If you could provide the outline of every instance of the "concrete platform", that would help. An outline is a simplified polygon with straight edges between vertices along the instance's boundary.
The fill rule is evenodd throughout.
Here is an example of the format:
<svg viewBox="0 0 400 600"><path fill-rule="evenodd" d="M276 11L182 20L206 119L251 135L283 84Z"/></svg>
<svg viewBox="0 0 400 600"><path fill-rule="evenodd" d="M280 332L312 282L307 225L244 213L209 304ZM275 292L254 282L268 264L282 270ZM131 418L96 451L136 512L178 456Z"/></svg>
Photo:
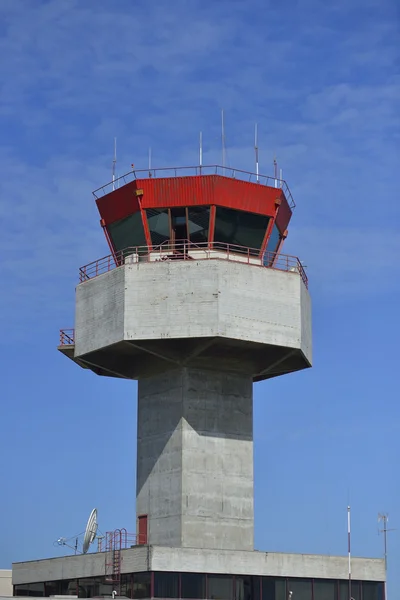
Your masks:
<svg viewBox="0 0 400 600"><path fill-rule="evenodd" d="M122 551L121 573L133 573L149 571L158 571L245 575L253 575L300 578L313 578L346 580L348 576L348 557L302 554L294 554L254 551L238 551L164 547L158 546L140 546ZM68 556L56 558L17 563L13 564L12 576L14 585L27 583L92 577L104 575L104 553L92 553L86 555ZM383 559L363 558L352 558L352 575L354 580L369 581L385 581L385 567Z"/></svg>
<svg viewBox="0 0 400 600"><path fill-rule="evenodd" d="M78 285L76 292L75 346L58 348L67 356L100 375L138 379L179 367L222 370L250 374L254 382L310 367L312 360L311 335L311 305L308 291L299 273L281 271L222 259L181 261L138 262L122 266Z"/></svg>

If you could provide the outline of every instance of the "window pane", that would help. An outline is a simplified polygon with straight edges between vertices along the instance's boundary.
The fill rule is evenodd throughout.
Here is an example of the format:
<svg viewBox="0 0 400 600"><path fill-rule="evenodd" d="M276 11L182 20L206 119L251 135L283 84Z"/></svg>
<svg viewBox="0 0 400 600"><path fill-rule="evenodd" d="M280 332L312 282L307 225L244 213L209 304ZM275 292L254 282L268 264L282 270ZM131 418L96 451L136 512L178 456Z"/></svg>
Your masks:
<svg viewBox="0 0 400 600"><path fill-rule="evenodd" d="M146 246L146 241L140 211L133 214L112 224L108 225L108 230L116 251L120 251L130 247Z"/></svg>
<svg viewBox="0 0 400 600"><path fill-rule="evenodd" d="M267 245L266 252L264 256L264 264L270 264L273 257L271 254L277 251L280 239L280 233L275 223L274 225Z"/></svg>
<svg viewBox="0 0 400 600"><path fill-rule="evenodd" d="M384 584L380 582L362 582L362 596L363 600L384 600Z"/></svg>
<svg viewBox="0 0 400 600"><path fill-rule="evenodd" d="M154 598L179 598L179 578L178 573L160 572L154 572Z"/></svg>
<svg viewBox="0 0 400 600"><path fill-rule="evenodd" d="M288 595L290 591L293 593L293 600L312 600L312 580L288 579Z"/></svg>
<svg viewBox="0 0 400 600"><path fill-rule="evenodd" d="M264 238L269 220L267 216L239 211L227 208L217 207L216 212L216 217L214 239L215 242L221 242L241 246L248 248L260 249Z"/></svg>
<svg viewBox="0 0 400 600"><path fill-rule="evenodd" d="M77 579L72 580L61 580L55 581L45 582L45 596L56 595L78 595Z"/></svg>
<svg viewBox="0 0 400 600"><path fill-rule="evenodd" d="M210 599L227 600L232 600L233 596L233 577L231 576L207 575L208 587L208 596Z"/></svg>
<svg viewBox="0 0 400 600"><path fill-rule="evenodd" d="M142 573L133 573L133 599L145 599L150 598L151 590L150 592L151 584L151 578L149 572Z"/></svg>
<svg viewBox="0 0 400 600"><path fill-rule="evenodd" d="M262 577L262 600L287 600L286 589L286 580L284 579L269 577ZM295 600L295 598L292 599Z"/></svg>
<svg viewBox="0 0 400 600"><path fill-rule="evenodd" d="M181 573L181 587L182 591L181 594L183 599L194 599L199 600L206 598L205 590L206 592L205 576L204 574L188 573Z"/></svg>
<svg viewBox="0 0 400 600"><path fill-rule="evenodd" d="M235 576L236 588L236 600L260 600L260 578L255 576L254 577L248 576Z"/></svg>
<svg viewBox="0 0 400 600"><path fill-rule="evenodd" d="M152 243L157 246L170 239L170 225L169 220L168 209L146 209L148 224L151 236Z"/></svg>
<svg viewBox="0 0 400 600"><path fill-rule="evenodd" d="M121 574L121 584L120 595L128 598L132 598L133 596L133 578L132 574Z"/></svg>
<svg viewBox="0 0 400 600"><path fill-rule="evenodd" d="M349 600L349 581L340 581L339 584L340 594L339 596L340 600ZM351 597L355 600L361 600L360 587L360 583L356 581L352 581L351 590Z"/></svg>
<svg viewBox="0 0 400 600"><path fill-rule="evenodd" d="M337 585L335 581L314 580L314 600L337 600Z"/></svg>
<svg viewBox="0 0 400 600"><path fill-rule="evenodd" d="M201 206L197 207L188 207L188 216L189 230L190 240L194 243L200 243L208 241L209 226L210 207Z"/></svg>
<svg viewBox="0 0 400 600"><path fill-rule="evenodd" d="M92 577L90 578L83 578L79 579L78 584L78 596L81 598L91 598L95 596L110 595L114 589L113 584L105 581L105 577ZM63 594L68 592L61 591L60 593Z"/></svg>
<svg viewBox="0 0 400 600"><path fill-rule="evenodd" d="M14 586L14 596L20 596L43 597L45 594L45 587L44 583L32 583L28 584L20 584Z"/></svg>

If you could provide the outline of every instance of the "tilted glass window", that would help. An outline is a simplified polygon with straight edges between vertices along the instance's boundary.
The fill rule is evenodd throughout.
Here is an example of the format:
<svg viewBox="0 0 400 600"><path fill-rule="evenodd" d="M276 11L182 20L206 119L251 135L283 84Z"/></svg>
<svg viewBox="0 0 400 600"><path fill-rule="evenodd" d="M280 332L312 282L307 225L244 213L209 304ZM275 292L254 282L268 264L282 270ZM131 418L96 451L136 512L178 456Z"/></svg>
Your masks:
<svg viewBox="0 0 400 600"><path fill-rule="evenodd" d="M275 252L277 251L280 240L280 233L278 228L276 224L274 224L267 246L266 250L269 252Z"/></svg>
<svg viewBox="0 0 400 600"><path fill-rule="evenodd" d="M209 229L210 207L208 206L198 206L194 207L188 207L188 224L190 240L191 242L196 243L208 242Z"/></svg>
<svg viewBox="0 0 400 600"><path fill-rule="evenodd" d="M165 241L170 239L170 223L168 209L164 208L162 209L146 209L146 214L152 242L156 246L160 245Z"/></svg>
<svg viewBox="0 0 400 600"><path fill-rule="evenodd" d="M260 250L267 228L269 220L268 216L240 211L228 208L221 207L217 207L216 212L214 239L215 242L221 242L247 248L257 249Z"/></svg>
<svg viewBox="0 0 400 600"><path fill-rule="evenodd" d="M380 582L362 582L362 596L363 600L384 600L384 584Z"/></svg>
<svg viewBox="0 0 400 600"><path fill-rule="evenodd" d="M260 600L260 577L254 576L235 576L236 596L236 600Z"/></svg>
<svg viewBox="0 0 400 600"><path fill-rule="evenodd" d="M140 211L133 214L125 218L110 224L107 228L112 241L117 252L129 248L141 246L146 246L146 240Z"/></svg>

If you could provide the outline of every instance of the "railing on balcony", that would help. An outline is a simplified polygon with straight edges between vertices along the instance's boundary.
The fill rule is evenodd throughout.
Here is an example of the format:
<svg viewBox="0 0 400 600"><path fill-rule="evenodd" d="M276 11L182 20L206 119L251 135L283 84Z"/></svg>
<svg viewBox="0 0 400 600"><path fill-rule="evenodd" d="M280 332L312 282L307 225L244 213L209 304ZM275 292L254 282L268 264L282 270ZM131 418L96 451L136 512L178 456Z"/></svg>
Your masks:
<svg viewBox="0 0 400 600"><path fill-rule="evenodd" d="M262 254L260 250L216 241L211 244L207 242L195 244L186 240L173 243L168 241L161 245L156 247L141 246L127 248L114 254L103 257L84 266L79 269L79 279L81 283L112 270L125 264L179 260L228 260L261 267L296 273L300 275L304 283L308 288L308 279L304 268L300 261L297 257L266 251Z"/></svg>
<svg viewBox="0 0 400 600"><path fill-rule="evenodd" d="M153 169L133 170L123 175L114 181L109 182L94 191L93 194L96 199L111 192L115 189L133 181L137 179L156 178L169 178L212 175L218 175L266 186L280 188L282 189L291 209L295 208L295 203L286 181L269 175L258 175L252 172L216 165L208 165L204 166L174 167L168 167Z"/></svg>
<svg viewBox="0 0 400 600"><path fill-rule="evenodd" d="M67 329L61 329L60 332L60 346L69 346L74 345L75 341L74 339L75 331L72 327Z"/></svg>

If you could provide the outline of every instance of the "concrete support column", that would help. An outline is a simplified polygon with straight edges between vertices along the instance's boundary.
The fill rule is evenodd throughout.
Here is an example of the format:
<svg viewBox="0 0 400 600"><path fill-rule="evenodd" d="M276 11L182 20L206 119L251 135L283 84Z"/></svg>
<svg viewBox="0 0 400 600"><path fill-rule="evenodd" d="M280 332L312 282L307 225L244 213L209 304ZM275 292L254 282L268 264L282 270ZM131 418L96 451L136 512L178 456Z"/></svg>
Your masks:
<svg viewBox="0 0 400 600"><path fill-rule="evenodd" d="M137 479L137 515L148 515L149 544L157 545L244 550L254 550L253 522L253 445L252 380L250 376L188 368L183 368L140 380L138 394Z"/></svg>

